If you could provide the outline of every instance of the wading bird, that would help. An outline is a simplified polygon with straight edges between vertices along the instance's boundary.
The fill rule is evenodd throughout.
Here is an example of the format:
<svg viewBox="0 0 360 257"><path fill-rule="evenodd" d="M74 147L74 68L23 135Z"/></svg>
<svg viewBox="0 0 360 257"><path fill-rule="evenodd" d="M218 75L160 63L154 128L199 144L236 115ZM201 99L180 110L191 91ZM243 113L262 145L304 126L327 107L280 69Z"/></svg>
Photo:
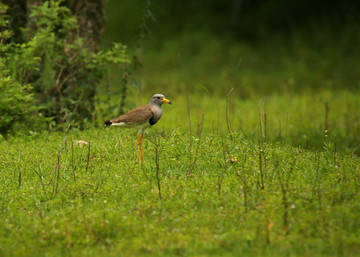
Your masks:
<svg viewBox="0 0 360 257"><path fill-rule="evenodd" d="M137 147L139 163L141 163L141 158L144 162L144 156L142 148L142 144L143 134L146 128L153 125L157 123L161 117L163 111L161 107L162 104L165 103L171 104L171 101L167 99L161 94L156 94L152 96L149 104L136 108L132 110L125 114L111 120L105 121L104 125L109 126L118 126L128 128L133 128L138 129Z"/></svg>

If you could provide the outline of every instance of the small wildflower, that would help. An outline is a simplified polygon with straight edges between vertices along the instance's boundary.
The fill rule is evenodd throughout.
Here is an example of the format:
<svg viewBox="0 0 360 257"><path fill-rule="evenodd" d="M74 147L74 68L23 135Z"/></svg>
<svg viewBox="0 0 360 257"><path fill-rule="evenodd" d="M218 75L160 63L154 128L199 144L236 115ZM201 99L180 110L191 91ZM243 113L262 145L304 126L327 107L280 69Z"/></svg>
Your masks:
<svg viewBox="0 0 360 257"><path fill-rule="evenodd" d="M231 164L238 162L238 158L236 157L231 157L229 161L230 161Z"/></svg>
<svg viewBox="0 0 360 257"><path fill-rule="evenodd" d="M325 130L324 133L325 135L323 136L328 137L328 130Z"/></svg>

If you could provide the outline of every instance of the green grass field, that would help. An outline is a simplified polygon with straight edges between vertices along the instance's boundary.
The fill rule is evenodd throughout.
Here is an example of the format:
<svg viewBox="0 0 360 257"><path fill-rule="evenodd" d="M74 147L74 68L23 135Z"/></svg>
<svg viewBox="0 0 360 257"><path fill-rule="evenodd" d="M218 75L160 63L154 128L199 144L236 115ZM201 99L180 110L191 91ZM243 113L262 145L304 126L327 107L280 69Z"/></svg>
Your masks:
<svg viewBox="0 0 360 257"><path fill-rule="evenodd" d="M92 122L87 122L85 130L79 130L73 123L69 132L29 131L14 132L7 138L0 138L0 221L0 256L226 256L360 256L360 99L358 74L359 68L358 27L353 24L331 33L315 26L312 30L296 31L286 36L272 36L269 41L256 44L216 36L206 32L184 33L176 37L150 43L137 54L143 65L129 80L125 111L146 103L154 93L162 93L174 103L163 107L163 117L154 128L148 129L143 142L146 162L141 165L137 163L136 131L102 126L103 122L119 114L123 73L116 68L98 88Z"/></svg>
<svg viewBox="0 0 360 257"><path fill-rule="evenodd" d="M137 164L136 131L113 127L88 129L84 131L73 129L67 134L58 132L38 134L31 136L14 136L0 142L1 195L0 256L259 256L358 256L360 249L360 165L355 142L359 140L354 125L359 126L358 95L342 92L334 94L325 92L317 96L299 96L290 98L279 96L264 99L242 100L232 96L215 98L189 95L189 111L186 97L166 95L174 104L163 106L164 115L155 127L147 130L143 144L146 162L141 165ZM328 100L330 107L328 118L329 136L324 135L325 108L322 99ZM262 137L260 133L259 109L261 116ZM188 113L191 117L191 135L189 128ZM144 104L148 101L144 96L139 101Z"/></svg>
<svg viewBox="0 0 360 257"><path fill-rule="evenodd" d="M254 13L246 7L244 13L246 30L230 28L231 5L241 5L243 1L182 2L169 4L164 1L108 1L106 27L100 53L85 53L88 38L84 37L84 45L74 36L81 33L81 28L67 30L73 20L62 14L55 17L57 1L51 1L50 7L35 15L27 14L23 18L29 31L24 31L24 40L50 24L51 29L18 46L5 29L4 17L9 15L9 25L23 22L21 16L2 14L0 36L1 62L3 69L1 80L0 109L2 126L0 143L0 257L56 257L181 256L360 257L360 41L356 4L343 4L341 9L329 2L325 7L320 3L276 4L282 1L245 1L259 11ZM135 107L148 103L154 93L163 93L173 104L163 106L164 112L160 121L144 135L143 146L146 161L139 165L136 145L137 131L112 127L103 127L103 122ZM133 63L125 64L122 50L108 47L118 40L128 45L127 54ZM28 9L40 1L6 1L18 9ZM79 1L64 1L57 7L65 12L66 4L83 9ZM86 29L102 34L89 19ZM352 5L356 9L341 19ZM304 20L290 11L300 15L306 9ZM331 10L328 17L319 15ZM34 23L37 14L40 22ZM264 2L261 9L255 7Z"/></svg>

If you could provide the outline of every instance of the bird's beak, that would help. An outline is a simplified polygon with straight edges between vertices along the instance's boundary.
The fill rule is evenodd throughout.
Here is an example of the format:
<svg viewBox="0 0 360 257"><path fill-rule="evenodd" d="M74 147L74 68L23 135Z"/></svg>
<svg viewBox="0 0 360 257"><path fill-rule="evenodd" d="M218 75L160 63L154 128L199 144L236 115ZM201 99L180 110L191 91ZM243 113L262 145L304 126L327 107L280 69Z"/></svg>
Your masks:
<svg viewBox="0 0 360 257"><path fill-rule="evenodd" d="M165 98L162 99L162 100L164 103L171 104L171 101Z"/></svg>

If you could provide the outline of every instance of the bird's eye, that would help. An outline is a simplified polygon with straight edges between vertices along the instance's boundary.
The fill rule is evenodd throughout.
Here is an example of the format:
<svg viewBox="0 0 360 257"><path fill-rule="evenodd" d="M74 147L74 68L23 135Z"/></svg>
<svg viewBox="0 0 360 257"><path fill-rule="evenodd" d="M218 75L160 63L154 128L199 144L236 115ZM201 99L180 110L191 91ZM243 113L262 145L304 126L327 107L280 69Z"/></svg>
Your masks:
<svg viewBox="0 0 360 257"><path fill-rule="evenodd" d="M158 97L156 98L160 100L162 98Z"/></svg>

